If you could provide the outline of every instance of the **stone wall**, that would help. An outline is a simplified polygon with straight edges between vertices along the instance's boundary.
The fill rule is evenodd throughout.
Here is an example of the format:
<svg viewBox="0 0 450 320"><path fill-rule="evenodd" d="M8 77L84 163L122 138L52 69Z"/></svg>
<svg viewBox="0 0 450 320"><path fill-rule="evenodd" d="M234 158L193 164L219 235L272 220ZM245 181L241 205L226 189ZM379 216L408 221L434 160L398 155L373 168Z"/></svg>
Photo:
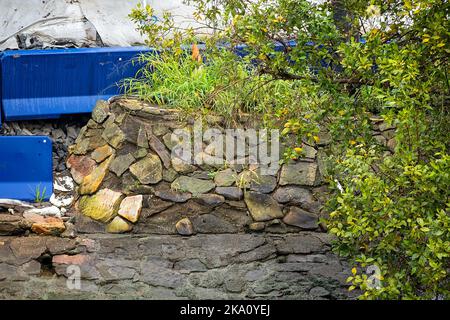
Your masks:
<svg viewBox="0 0 450 320"><path fill-rule="evenodd" d="M9 200L0 202L0 298L25 299L77 298L84 299L107 298L157 299L352 299L359 293L347 290L351 266L331 251L332 239L319 219L326 215L322 207L327 197L327 188L321 177L325 170L322 159L326 139L322 138L321 145L311 146L303 145L302 156L282 166L270 176L261 174L262 166L230 160L221 165L209 160L218 156L208 148L194 155L205 159L205 163L194 165L171 156L174 145L172 131L182 128L192 129L196 119L181 118L177 111L164 109L134 100L118 99L109 103L99 101L91 118L75 138L75 131L63 123L49 126L33 122L4 126L3 134L27 134L49 129L57 149L56 183L70 173L77 188L67 187L58 190L75 198L74 206L63 204L67 210L47 210L46 204L32 204ZM242 114L239 121L228 124L221 117L207 116L203 119L204 126L219 128L258 128L260 120ZM390 153L395 147L394 128L388 126L379 118L373 117L373 137ZM80 267L81 285L79 289L68 288L67 283L70 267ZM60 164L66 156L67 169ZM237 142L243 136L237 135L233 138Z"/></svg>
<svg viewBox="0 0 450 320"><path fill-rule="evenodd" d="M197 156L204 157L204 162L198 165L185 162L171 155L175 142L171 132L176 129L185 128L192 131L193 119L180 119L177 111L164 109L132 100L120 99L110 104L103 102L98 103L88 124L82 129L75 145L71 146L67 164L75 181L79 184L77 210L84 215L104 224L103 230L113 233L123 232L169 234L222 233L252 232L295 233L306 231L323 232L319 221L325 187L321 182L320 165L316 159L317 151L314 147L303 145L303 155L297 160L284 164L271 174L262 174L259 165L249 161L248 148L245 156L246 163L239 162L237 158L217 164L209 159L215 157L214 151L210 155L206 147ZM258 121L245 114L240 122L233 125L237 128L258 128ZM222 118L210 116L204 120L205 124L223 131L225 126ZM98 232L102 231L102 226L85 221L86 228L96 226ZM237 135L233 139L244 139Z"/></svg>
<svg viewBox="0 0 450 320"><path fill-rule="evenodd" d="M166 235L85 235L74 238L45 237L32 235L25 237L0 237L0 299L192 299L346 299L354 297L354 291L348 292L345 282L351 268L330 252L327 233L304 232L296 235L254 234L201 234L189 237ZM79 267L81 279L79 288L68 287L67 283L74 283L67 278L74 275L73 269Z"/></svg>

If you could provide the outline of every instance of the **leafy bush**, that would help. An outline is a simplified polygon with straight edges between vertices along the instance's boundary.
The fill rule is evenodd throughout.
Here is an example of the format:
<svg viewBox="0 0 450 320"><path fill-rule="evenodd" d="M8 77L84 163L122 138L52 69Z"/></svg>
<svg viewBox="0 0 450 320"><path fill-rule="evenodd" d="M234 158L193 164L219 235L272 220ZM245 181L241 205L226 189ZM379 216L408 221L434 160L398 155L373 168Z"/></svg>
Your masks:
<svg viewBox="0 0 450 320"><path fill-rule="evenodd" d="M348 282L363 291L362 299L449 299L450 245L449 186L449 114L448 105L450 89L448 70L450 28L448 18L450 8L446 0L384 1L339 0L317 4L304 0L270 0L241 1L193 0L189 2L197 7L196 18L214 31L207 37L202 37L193 30L174 29L170 15L166 14L161 24L147 24L153 9L139 7L130 14L140 31L148 36L149 44L163 51L162 58L149 60L156 73L143 70L144 78L129 83L129 91L151 101L162 102L195 112L209 110L233 117L243 111L263 114L269 125L284 126L283 136L292 143L287 150L288 156L293 157L302 143L319 143L319 131L328 131L333 139L329 154L330 171L327 177L333 190L328 206L330 212L329 231L337 236L336 250L356 263ZM373 139L373 116L381 118L385 127L392 126L389 148ZM204 42L206 49L206 63L200 62L197 55L184 56L181 46ZM216 49L216 44L246 44L247 57L240 59L225 48ZM376 287L364 270L368 265L378 270ZM289 46L289 39L296 40L297 46ZM275 43L281 44L283 50L276 50Z"/></svg>
<svg viewBox="0 0 450 320"><path fill-rule="evenodd" d="M448 191L450 187L450 156L438 153L430 163L424 164L399 162L397 157L388 157L381 159L376 150L359 144L355 149L348 150L342 161L334 168L341 184L345 186L344 190L331 201L330 206L335 210L330 213L330 231L338 236L339 240L337 247L342 254L353 257L363 267L376 264L381 270L379 274L382 286L377 289L370 278L364 272L356 274L349 279L357 286L365 290L363 298L419 298L429 299L439 297L449 297L448 261L450 244L450 219L447 212L448 206ZM374 173L373 166L379 166Z"/></svg>

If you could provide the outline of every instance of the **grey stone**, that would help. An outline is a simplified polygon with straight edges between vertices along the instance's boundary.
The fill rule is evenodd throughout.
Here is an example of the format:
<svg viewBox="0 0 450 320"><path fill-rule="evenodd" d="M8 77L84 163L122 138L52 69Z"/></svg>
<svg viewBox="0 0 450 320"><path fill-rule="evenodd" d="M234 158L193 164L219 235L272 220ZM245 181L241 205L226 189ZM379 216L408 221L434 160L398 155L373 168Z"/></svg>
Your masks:
<svg viewBox="0 0 450 320"><path fill-rule="evenodd" d="M124 102L126 103L121 104L124 108L130 111L138 111L143 109L144 108L144 104L140 101L138 100L134 100L128 99Z"/></svg>
<svg viewBox="0 0 450 320"><path fill-rule="evenodd" d="M163 141L166 147L170 150L171 150L177 145L177 141L172 141L172 133L168 133L163 136Z"/></svg>
<svg viewBox="0 0 450 320"><path fill-rule="evenodd" d="M189 175L191 177L206 180L213 180L213 178L209 172L204 171L200 171L198 170Z"/></svg>
<svg viewBox="0 0 450 320"><path fill-rule="evenodd" d="M149 195L144 197L144 201L143 208L141 216L145 218L149 217L157 213L161 212L170 207L174 204L173 203L169 201L165 201L152 195Z"/></svg>
<svg viewBox="0 0 450 320"><path fill-rule="evenodd" d="M114 123L109 123L105 125L105 130L103 131L102 138L106 141L113 147L117 149L125 140L125 136L122 130Z"/></svg>
<svg viewBox="0 0 450 320"><path fill-rule="evenodd" d="M0 263L0 280L4 280L9 278L13 278L17 276L17 267L9 265L5 263Z"/></svg>
<svg viewBox="0 0 450 320"><path fill-rule="evenodd" d="M85 138L76 143L75 147L74 145L73 148L73 153L76 155L84 155L88 152L90 143L90 139L86 138Z"/></svg>
<svg viewBox="0 0 450 320"><path fill-rule="evenodd" d="M299 208L295 207L291 207L287 215L283 218L283 222L289 225L295 226L304 229L315 230L318 226L318 217L316 214L308 212Z"/></svg>
<svg viewBox="0 0 450 320"><path fill-rule="evenodd" d="M321 177L328 176L331 168L332 163L331 163L330 159L324 149L319 149L319 152L318 150L316 161L318 165L319 174Z"/></svg>
<svg viewBox="0 0 450 320"><path fill-rule="evenodd" d="M168 126L164 123L155 123L157 124L153 124L151 129L154 135L158 136L162 136L169 132L169 130Z"/></svg>
<svg viewBox="0 0 450 320"><path fill-rule="evenodd" d="M184 192L189 192L193 194L193 195L197 195L202 193L206 193L212 190L216 186L212 181L199 179L185 176L179 176L171 185L172 189Z"/></svg>
<svg viewBox="0 0 450 320"><path fill-rule="evenodd" d="M93 129L98 129L98 130L102 129L103 126L94 121L95 120L90 119L84 128L88 131L84 131L82 130L83 135L89 136L93 135L91 134L92 130ZM116 115L111 114L109 116L108 114L108 119L112 119L112 121L114 120L115 116ZM76 142L78 142L78 139L80 139L80 137L79 135ZM87 130L90 129L92 129L91 130ZM106 122L105 123L106 125ZM81 136L81 133L80 134Z"/></svg>
<svg viewBox="0 0 450 320"><path fill-rule="evenodd" d="M109 168L109 170L115 173L119 177L134 163L135 159L131 154L128 154L124 155L116 156L112 162Z"/></svg>
<svg viewBox="0 0 450 320"><path fill-rule="evenodd" d="M11 199L0 199L0 207L4 208L13 209L16 211L21 212L22 212L29 209L33 209L34 207L30 203L23 201Z"/></svg>
<svg viewBox="0 0 450 320"><path fill-rule="evenodd" d="M148 142L152 150L156 152L160 158L165 168L167 169L170 167L171 163L171 158L170 154L167 150L163 143L154 135L151 132L147 131L148 138L149 140Z"/></svg>
<svg viewBox="0 0 450 320"><path fill-rule="evenodd" d="M142 122L131 116L128 116L124 121L122 126L121 127L124 134L126 140L131 143L133 144L137 144L138 137L140 128L141 128L142 124Z"/></svg>
<svg viewBox="0 0 450 320"><path fill-rule="evenodd" d="M167 169L163 170L163 180L167 182L173 182L176 178L178 175L178 173L172 168Z"/></svg>
<svg viewBox="0 0 450 320"><path fill-rule="evenodd" d="M182 160L182 159L176 157L171 159L171 164L174 170L179 173L184 174L186 174L194 172L197 168L193 165Z"/></svg>
<svg viewBox="0 0 450 320"><path fill-rule="evenodd" d="M314 159L317 153L317 150L313 147L308 145L304 145L302 146L303 150L302 155L303 156L306 158Z"/></svg>
<svg viewBox="0 0 450 320"><path fill-rule="evenodd" d="M259 176L255 179L251 181L250 186L250 190L253 191L260 193L270 193L275 189L277 184L277 180L276 177L268 175L263 175Z"/></svg>
<svg viewBox="0 0 450 320"><path fill-rule="evenodd" d="M80 131L79 127L71 126L67 126L67 136L71 139L75 140L77 137Z"/></svg>
<svg viewBox="0 0 450 320"><path fill-rule="evenodd" d="M397 145L396 139L394 138L387 140L387 146L391 152L394 152Z"/></svg>
<svg viewBox="0 0 450 320"><path fill-rule="evenodd" d="M143 184L156 184L162 180L162 165L160 160L158 156L153 154L148 154L145 158L137 162L130 166L130 171L133 175L135 177Z"/></svg>
<svg viewBox="0 0 450 320"><path fill-rule="evenodd" d="M146 130L144 126L141 126L139 129L138 134L137 141L136 143L138 147L143 148L149 148L148 141Z"/></svg>
<svg viewBox="0 0 450 320"><path fill-rule="evenodd" d="M155 191L155 196L156 196L164 200L180 203L186 202L188 200L192 198L192 194L187 192L179 192L171 189L168 189L164 190L159 190Z"/></svg>
<svg viewBox="0 0 450 320"><path fill-rule="evenodd" d="M382 145L386 145L387 141L385 137L381 135L375 135L374 138L378 143Z"/></svg>
<svg viewBox="0 0 450 320"><path fill-rule="evenodd" d="M65 222L65 230L61 235L61 237L66 238L74 238L77 236L77 232L76 228L74 224L69 222Z"/></svg>
<svg viewBox="0 0 450 320"><path fill-rule="evenodd" d="M238 232L237 226L221 217L214 214L205 214L191 218L196 231L199 233L213 234L228 233L234 233Z"/></svg>
<svg viewBox="0 0 450 320"><path fill-rule="evenodd" d="M147 149L143 148L138 148L133 154L133 155L136 159L140 159L145 157L148 153Z"/></svg>
<svg viewBox="0 0 450 320"><path fill-rule="evenodd" d="M234 184L236 180L237 174L231 169L228 169L217 172L214 177L214 181L218 187L228 187Z"/></svg>
<svg viewBox="0 0 450 320"><path fill-rule="evenodd" d="M183 260L178 262L174 265L174 269L176 270L180 270L190 272L194 272L207 271L207 269L205 265L198 259L189 259L187 260Z"/></svg>
<svg viewBox="0 0 450 320"><path fill-rule="evenodd" d="M384 121L379 124L379 130L382 131L392 130L395 129L395 126L387 123L388 122Z"/></svg>
<svg viewBox="0 0 450 320"><path fill-rule="evenodd" d="M75 224L75 228L78 233L87 234L105 233L105 228L103 223L94 220L82 214L77 214L76 217Z"/></svg>
<svg viewBox="0 0 450 320"><path fill-rule="evenodd" d="M0 235L17 235L22 234L31 227L31 224L26 221L19 216L12 215L8 214L0 214Z"/></svg>
<svg viewBox="0 0 450 320"><path fill-rule="evenodd" d="M80 246L72 250L76 241L48 243L49 237L22 237L13 244L17 257L9 252L10 238L0 238L0 298L44 299L66 298L91 299L134 299L138 298L155 299L193 299L197 298L238 299L248 298L255 299L344 299L353 297L348 292L345 282L350 267L343 267L338 259L315 233L303 232L298 235L235 234L199 234L182 238L178 236L146 234L142 235L80 235ZM40 275L40 264L37 260L47 251L49 245L56 254L52 261L57 275L50 279L46 274ZM71 290L67 288L67 267L74 264L80 266L82 290ZM317 254L311 251L323 252Z"/></svg>
<svg viewBox="0 0 450 320"><path fill-rule="evenodd" d="M285 187L281 187L277 189L273 195L274 199L280 203L287 203L300 206L305 209L313 212L317 212L319 210L320 204L314 197L311 191L307 189L297 186L287 186Z"/></svg>
<svg viewBox="0 0 450 320"><path fill-rule="evenodd" d="M279 185L296 185L315 186L318 182L318 175L317 164L312 162L292 162L283 165L281 171Z"/></svg>
<svg viewBox="0 0 450 320"><path fill-rule="evenodd" d="M215 194L200 194L194 199L201 204L214 207L220 205L224 203L225 199L223 196Z"/></svg>
<svg viewBox="0 0 450 320"><path fill-rule="evenodd" d="M387 140L389 140L395 137L395 130L393 129L391 130L383 131L382 133L383 137Z"/></svg>
<svg viewBox="0 0 450 320"><path fill-rule="evenodd" d="M321 131L318 135L319 139L318 146L324 146L328 145L332 142L333 138L329 132Z"/></svg>
<svg viewBox="0 0 450 320"><path fill-rule="evenodd" d="M256 221L265 221L272 220L278 218L282 218L283 214L279 205L270 195L253 192L246 192L244 196L245 202L252 217Z"/></svg>
<svg viewBox="0 0 450 320"><path fill-rule="evenodd" d="M52 255L67 253L71 252L77 248L77 241L72 239L67 239L56 237L50 237L46 239L46 245L48 253Z"/></svg>
<svg viewBox="0 0 450 320"><path fill-rule="evenodd" d="M236 187L216 187L215 192L225 197L226 199L231 200L241 200L243 197L243 192L240 188Z"/></svg>
<svg viewBox="0 0 450 320"><path fill-rule="evenodd" d="M106 101L100 100L96 103L96 104L92 112L92 118L95 122L99 123L103 123L106 119L108 116L110 110L109 105Z"/></svg>
<svg viewBox="0 0 450 320"><path fill-rule="evenodd" d="M315 287L314 287L310 290L309 294L314 297L322 297L329 296L330 294L330 292L324 288L319 286Z"/></svg>
<svg viewBox="0 0 450 320"><path fill-rule="evenodd" d="M326 241L317 236L316 237L317 233L307 232L306 231L295 235L291 235L284 237L281 241L276 244L277 250L280 254L300 254L321 253L325 252L329 250L329 242Z"/></svg>
<svg viewBox="0 0 450 320"><path fill-rule="evenodd" d="M13 253L17 260L16 261L17 264L22 264L29 261L39 258L47 249L46 241L46 237L34 236L27 237L21 237L13 238L10 243L10 247Z"/></svg>

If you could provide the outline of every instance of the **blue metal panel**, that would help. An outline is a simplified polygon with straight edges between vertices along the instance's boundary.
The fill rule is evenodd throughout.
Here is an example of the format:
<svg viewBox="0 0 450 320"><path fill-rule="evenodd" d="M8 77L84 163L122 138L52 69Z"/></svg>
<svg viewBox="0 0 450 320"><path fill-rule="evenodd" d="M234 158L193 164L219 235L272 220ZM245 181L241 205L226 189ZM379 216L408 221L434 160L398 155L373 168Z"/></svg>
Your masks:
<svg viewBox="0 0 450 320"><path fill-rule="evenodd" d="M2 126L2 75L2 66L1 62L3 54L3 52L0 52L0 129Z"/></svg>
<svg viewBox="0 0 450 320"><path fill-rule="evenodd" d="M52 142L50 138L43 136L0 136L0 198L6 198L33 201L35 198L37 190L42 194L45 190L44 200L48 200L53 192L52 153Z"/></svg>
<svg viewBox="0 0 450 320"><path fill-rule="evenodd" d="M150 52L154 50L146 47L120 47L115 48L88 48L45 50L31 50L5 51L1 57L2 99L4 120L19 120L49 118L56 118L66 114L89 113L98 99L107 99L112 96L120 93L120 81L128 77L134 77L139 68L136 58L141 53Z"/></svg>

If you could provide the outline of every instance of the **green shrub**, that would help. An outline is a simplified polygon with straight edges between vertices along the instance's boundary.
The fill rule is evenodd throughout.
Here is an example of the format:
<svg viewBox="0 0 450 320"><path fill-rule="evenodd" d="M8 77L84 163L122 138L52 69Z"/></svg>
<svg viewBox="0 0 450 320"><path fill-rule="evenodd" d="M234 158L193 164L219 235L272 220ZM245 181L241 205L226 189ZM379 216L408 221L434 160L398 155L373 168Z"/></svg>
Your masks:
<svg viewBox="0 0 450 320"><path fill-rule="evenodd" d="M449 103L450 84L448 75L450 46L449 6L446 0L327 1L319 5L305 0L243 1L192 0L188 2L197 7L196 16L202 24L212 26L214 32L204 39L193 30L174 29L170 15L166 14L160 24L146 24L153 9L139 7L130 14L140 31L148 36L148 44L163 51L162 58L147 61L155 67L153 74L143 70L144 78L128 82L128 91L147 100L166 104L196 113L212 111L232 117L243 111L263 114L266 124L283 128L283 136L289 144L286 149L286 157L293 157L302 143L319 143L319 131L328 131L333 139L329 153L330 172L327 178L333 190L329 204L330 216L327 222L331 233L337 236L335 249L353 262L351 288L362 289L364 299L449 299L450 246L449 201ZM395 127L395 148L390 150L373 139L371 118L374 114ZM198 59L183 55L181 46L201 42L206 43L207 63L200 63ZM217 50L214 45L224 42L231 44L246 44L248 55L241 60L225 49ZM368 266L380 271L376 282L364 269ZM286 45L289 38L297 40L296 48ZM284 50L275 51L276 40L284 46Z"/></svg>
<svg viewBox="0 0 450 320"><path fill-rule="evenodd" d="M331 209L329 226L330 232L338 236L337 249L344 255L353 257L360 267L349 280L353 282L352 290L357 285L365 291L363 297L388 299L413 298L433 299L438 297L449 298L450 286L448 275L450 248L450 218L448 214L448 191L450 187L450 156L438 153L431 162L419 164L413 161L403 161L391 155L381 159L375 149L360 145L352 149L348 150L342 161L336 164L334 170L338 173L339 181L345 188L330 203ZM382 286L378 289L371 286L372 282L364 270L371 265L376 265L380 270L381 282ZM372 169L378 165L377 171Z"/></svg>

